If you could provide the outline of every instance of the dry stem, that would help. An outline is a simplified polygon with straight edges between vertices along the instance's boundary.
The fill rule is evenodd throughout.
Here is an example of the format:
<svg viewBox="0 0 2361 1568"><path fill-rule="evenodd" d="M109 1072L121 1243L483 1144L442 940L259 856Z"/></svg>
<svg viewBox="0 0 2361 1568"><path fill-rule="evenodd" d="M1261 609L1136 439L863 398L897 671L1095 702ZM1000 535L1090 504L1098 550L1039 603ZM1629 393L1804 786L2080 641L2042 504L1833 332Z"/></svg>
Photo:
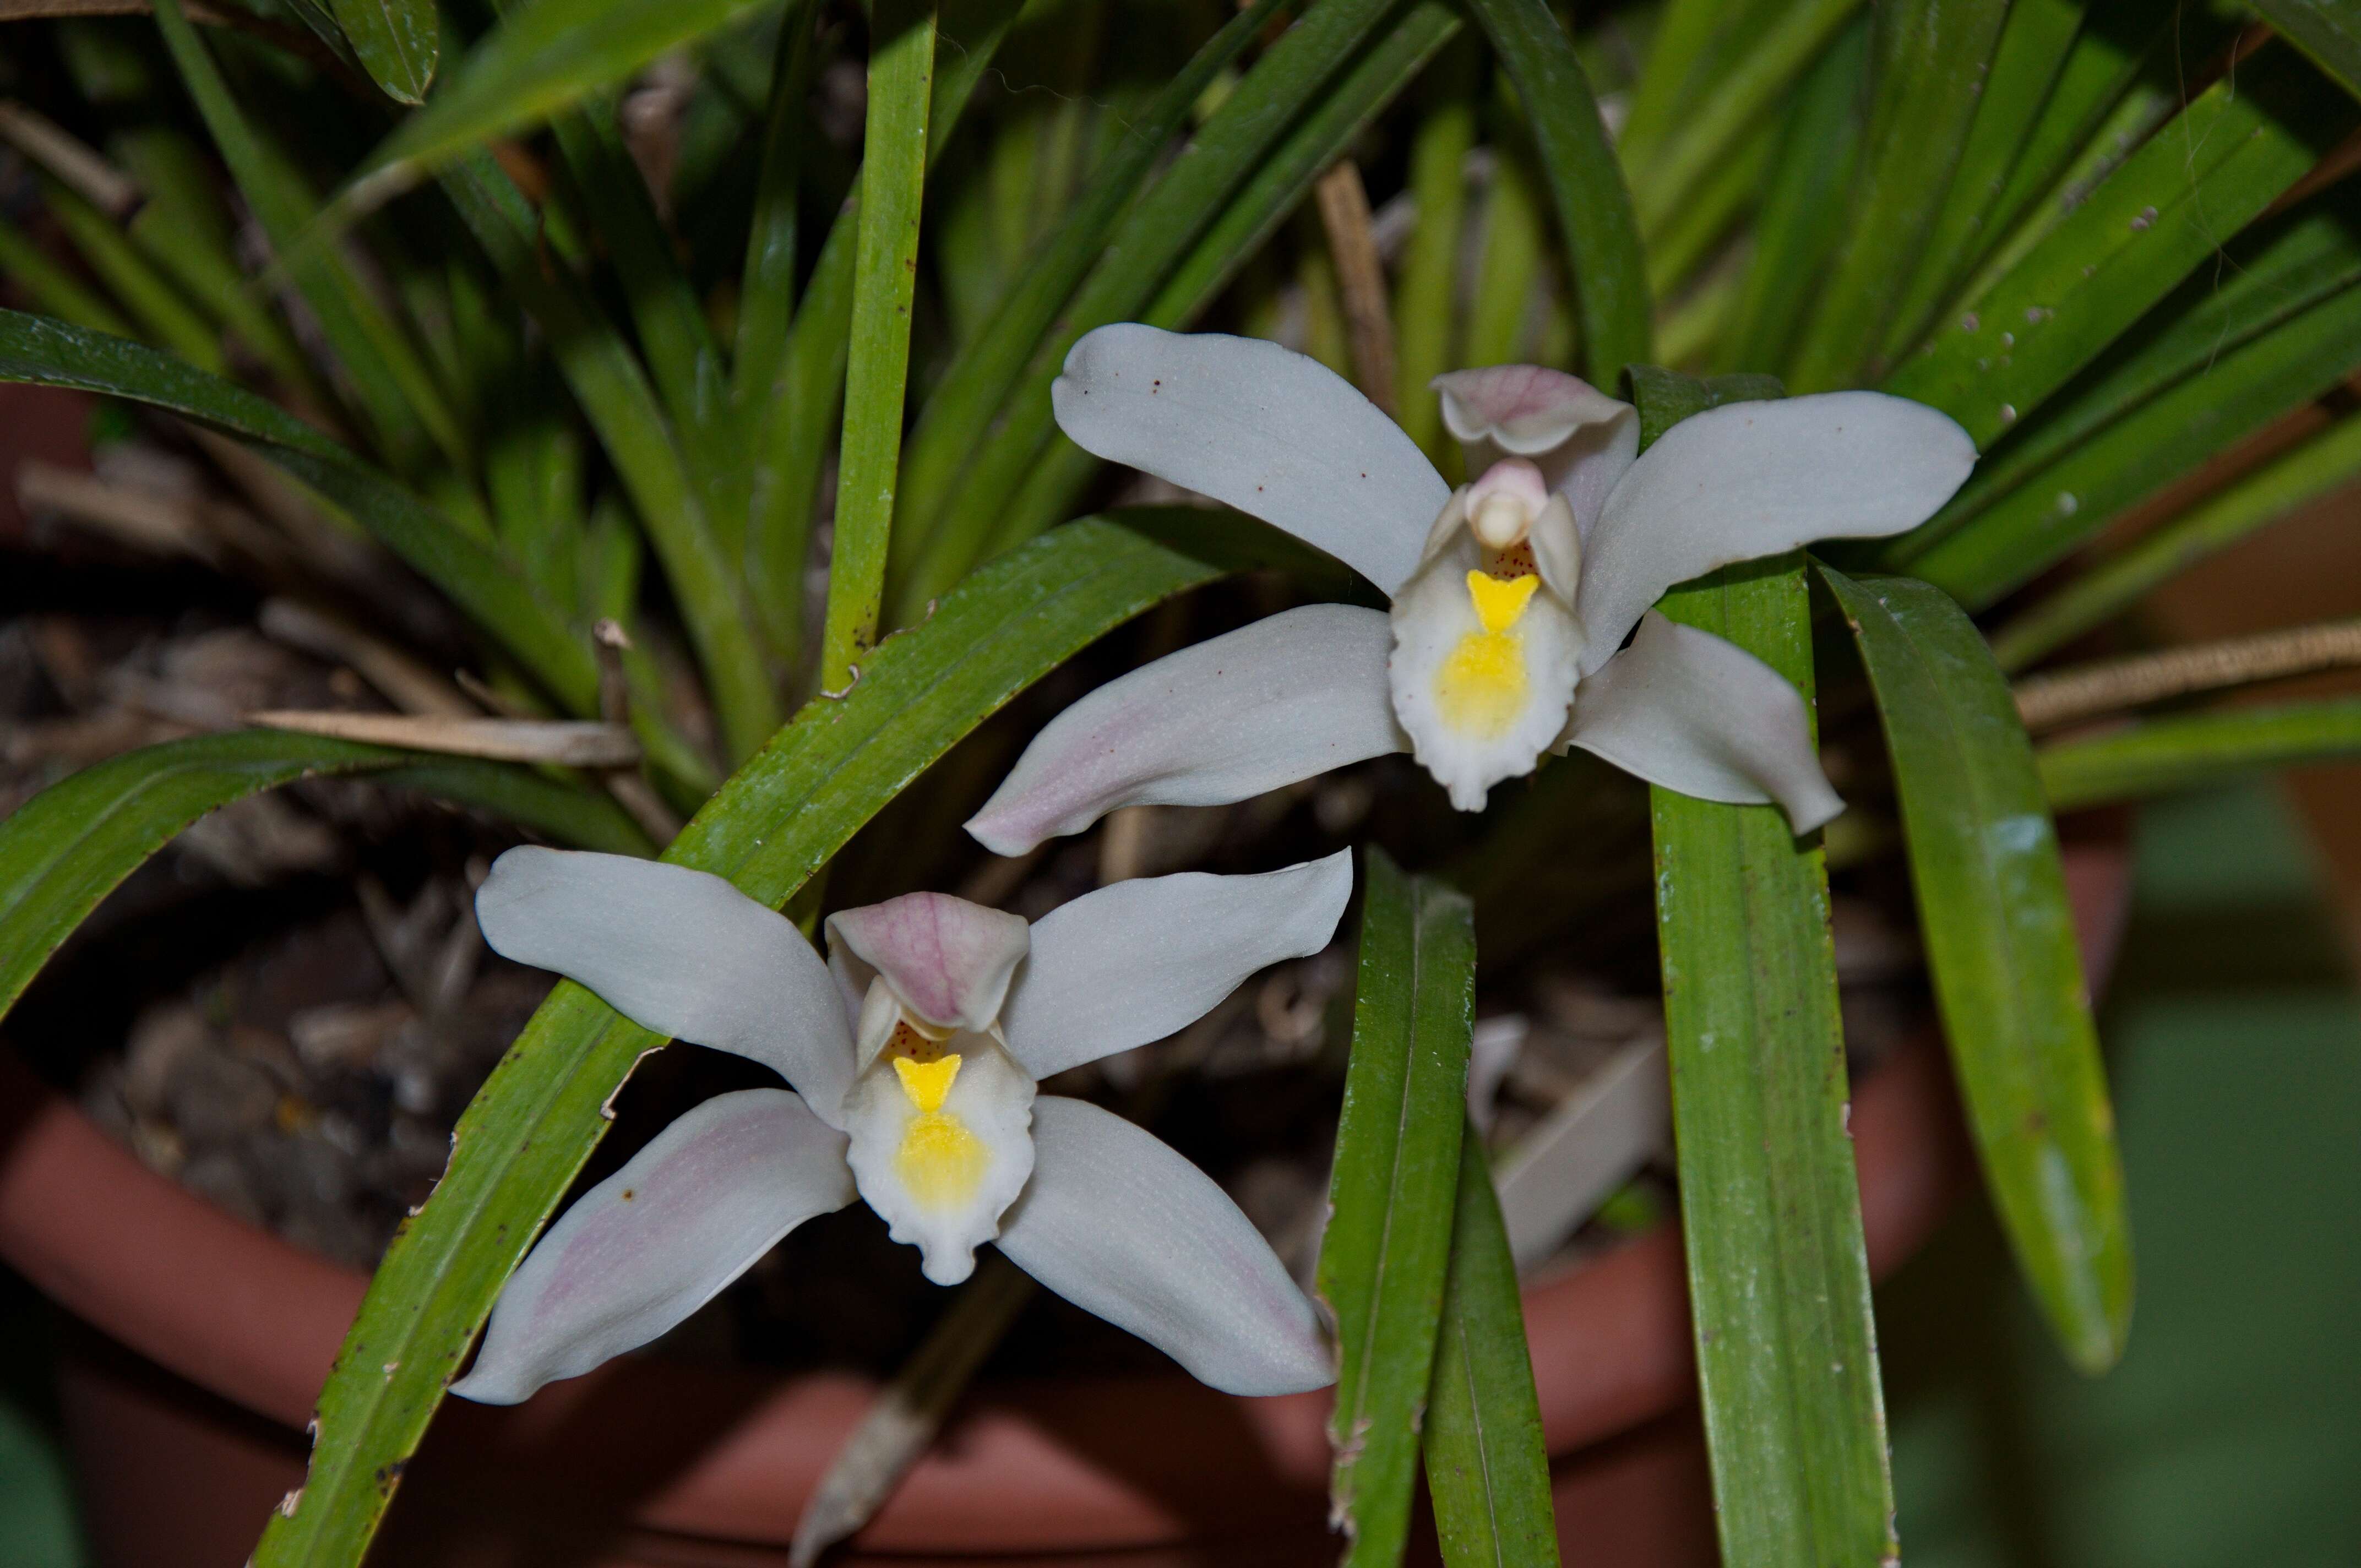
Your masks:
<svg viewBox="0 0 2361 1568"><path fill-rule="evenodd" d="M2023 681L2014 688L2019 715L2028 730L2050 729L2168 698L2329 669L2361 666L2361 619L2313 625L2142 655L2103 661Z"/></svg>

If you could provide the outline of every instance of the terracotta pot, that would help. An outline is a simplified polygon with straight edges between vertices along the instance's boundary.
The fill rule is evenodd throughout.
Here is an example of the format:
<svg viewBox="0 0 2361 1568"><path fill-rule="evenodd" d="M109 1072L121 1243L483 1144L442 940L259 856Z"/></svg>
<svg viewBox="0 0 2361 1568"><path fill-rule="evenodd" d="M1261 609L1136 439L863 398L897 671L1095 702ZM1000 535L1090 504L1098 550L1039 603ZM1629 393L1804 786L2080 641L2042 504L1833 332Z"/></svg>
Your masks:
<svg viewBox="0 0 2361 1568"><path fill-rule="evenodd" d="M0 1079L0 1255L93 1330L68 1337L62 1398L100 1563L232 1567L245 1559L264 1512L302 1479L304 1426L367 1280L240 1223L148 1168L10 1058ZM626 1358L507 1410L448 1402L407 1475L377 1560L406 1565L779 1563L806 1496L865 1405L871 1385L851 1376L782 1377ZM860 1539L862 1563L989 1552L1012 1568L1027 1554L1058 1553L1061 1565L1298 1563L1323 1555L1325 1396L1235 1400L1177 1376L985 1386ZM1525 1291L1525 1309L1565 1540L1582 1541L1586 1563L1709 1563L1714 1558L1678 1231L1670 1225ZM1851 1116L1872 1269L1886 1274L1926 1240L1972 1166L1938 1045L1917 1040L1861 1083ZM2127 860L2119 843L2068 851L2069 876L2092 973L2106 972L2127 905Z"/></svg>

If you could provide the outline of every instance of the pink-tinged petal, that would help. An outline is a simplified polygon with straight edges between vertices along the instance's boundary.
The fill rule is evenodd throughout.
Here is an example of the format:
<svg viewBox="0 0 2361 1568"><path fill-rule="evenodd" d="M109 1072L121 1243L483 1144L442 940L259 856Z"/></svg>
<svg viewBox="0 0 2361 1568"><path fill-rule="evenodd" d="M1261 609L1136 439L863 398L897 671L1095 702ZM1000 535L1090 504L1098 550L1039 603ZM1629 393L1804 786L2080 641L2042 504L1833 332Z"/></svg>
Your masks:
<svg viewBox="0 0 2361 1568"><path fill-rule="evenodd" d="M1071 349L1051 392L1057 421L1069 437L1093 455L1142 470L1265 520L1340 559L1388 593L1414 568L1420 543L1450 490L1410 437L1350 385L1314 360L1266 341L1210 334L1180 334L1135 323L1117 323L1087 334Z"/></svg>
<svg viewBox="0 0 2361 1568"><path fill-rule="evenodd" d="M1845 809L1819 766L1803 699L1793 685L1763 662L1726 640L1648 611L1631 647L1580 685L1567 740L1654 784L1704 799L1737 804L1778 803L1796 834L1810 832Z"/></svg>
<svg viewBox="0 0 2361 1568"><path fill-rule="evenodd" d="M1110 810L1134 804L1215 805L1242 800L1321 773L1407 747L1393 719L1386 674L1390 632L1385 613L1362 608L1317 604L1290 610L1156 661L1090 693L1043 729L967 828L983 846L1004 856L1023 853L1050 837L1081 832Z"/></svg>
<svg viewBox="0 0 2361 1568"><path fill-rule="evenodd" d="M1352 892L1353 872L1348 850L1259 876L1187 873L1119 883L1065 904L1032 926L1032 954L1008 996L1003 1025L1010 1053L1036 1079L1167 1036L1202 1017L1257 970L1277 962L1318 952L1329 943Z"/></svg>
<svg viewBox="0 0 2361 1568"><path fill-rule="evenodd" d="M557 971L589 988L627 1017L661 1034L759 1060L780 1073L831 1124L852 1073L852 1041L847 1014L825 964L791 923L716 875L630 857L522 846L498 859L476 899L478 922L490 947L515 961Z"/></svg>
<svg viewBox="0 0 2361 1568"><path fill-rule="evenodd" d="M547 1233L508 1282L496 1304L472 1370L451 1391L486 1404L517 1404L551 1381L578 1376L665 1332L714 1297L797 1224L851 1203L855 1195L845 1136L824 1124L792 1091L755 1090L720 1095L677 1119L619 1171L583 1196Z"/></svg>
<svg viewBox="0 0 2361 1568"><path fill-rule="evenodd" d="M1902 399L1862 390L1725 405L1697 414L1668 430L1636 463L1607 499L1599 522L1588 533L1577 610L1590 637L1585 673L1599 668L1665 589L1725 565L1775 554L1820 539L1883 536L1905 532L1930 517L1962 485L1977 459L1972 441L1956 422L1936 410Z"/></svg>
<svg viewBox="0 0 2361 1568"><path fill-rule="evenodd" d="M998 1244L1013 1261L1057 1294L1159 1347L1207 1385L1236 1395L1276 1395L1325 1387L1336 1375L1312 1307L1253 1224L1210 1178L1159 1140L1118 1116L1082 1101L1044 1095L1034 1102L1035 1171L1025 1196L1006 1213Z"/></svg>
<svg viewBox="0 0 2361 1568"><path fill-rule="evenodd" d="M1566 497L1580 529L1587 531L1598 518L1604 500L1637 455L1637 410L1571 375L1537 366L1504 366L1452 372L1434 378L1446 429L1465 444L1469 472L1480 472L1502 456L1529 457L1540 466L1554 489Z"/></svg>
<svg viewBox="0 0 2361 1568"><path fill-rule="evenodd" d="M986 1030L997 1018L1012 976L1028 950L1027 925L1021 917L938 893L918 893L834 914L826 921L832 948L843 948L885 981L905 1004L926 1022L941 1028Z"/></svg>

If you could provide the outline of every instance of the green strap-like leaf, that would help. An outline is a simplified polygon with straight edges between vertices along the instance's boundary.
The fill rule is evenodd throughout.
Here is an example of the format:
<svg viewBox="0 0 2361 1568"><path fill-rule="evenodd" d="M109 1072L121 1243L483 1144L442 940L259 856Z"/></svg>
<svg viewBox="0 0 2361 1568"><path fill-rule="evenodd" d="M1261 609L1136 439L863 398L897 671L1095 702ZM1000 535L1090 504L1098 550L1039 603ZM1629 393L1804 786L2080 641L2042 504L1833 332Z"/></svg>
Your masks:
<svg viewBox="0 0 2361 1568"><path fill-rule="evenodd" d="M439 20L434 0L329 0L334 16L368 74L390 95L404 104L423 104L439 57Z"/></svg>
<svg viewBox="0 0 2361 1568"><path fill-rule="evenodd" d="M653 59L729 25L755 0L532 0L511 14L454 69L431 104L411 117L370 157L364 175L337 200L340 207L366 202L416 182L422 175L501 135L528 126L596 90L621 82Z"/></svg>
<svg viewBox="0 0 2361 1568"><path fill-rule="evenodd" d="M1115 625L1166 598L1235 568L1291 556L1229 520L1196 511L1078 522L974 576L921 628L880 644L847 697L812 702L711 800L666 852L666 860L726 875L752 897L779 905L907 784L1016 694ZM388 1251L322 1398L310 1475L293 1511L273 1515L256 1558L258 1568L350 1568L361 1559L405 1463L504 1282L605 1131L603 1106L642 1053L664 1043L568 982L555 991L459 1123L451 1163L433 1196Z"/></svg>
<svg viewBox="0 0 2361 1568"><path fill-rule="evenodd" d="M1555 1568L1560 1561L1549 1465L1512 1255L1480 1137L1471 1126L1464 1133L1446 1285L1431 1381L1423 1442L1425 1468L1442 1551L1448 1568Z"/></svg>
<svg viewBox="0 0 2361 1568"><path fill-rule="evenodd" d="M1815 391L1851 383L1873 362L1940 212L1976 114L1995 44L2010 8L2008 0L1890 0L1874 7L1871 36L1871 105L1846 241L1818 294L1819 308L1806 334L1792 378L1799 389Z"/></svg>
<svg viewBox="0 0 2361 1568"><path fill-rule="evenodd" d="M857 251L837 502L821 652L820 689L840 690L876 636L886 571L901 448L928 147L928 121L938 32L932 0L879 0L873 13Z"/></svg>
<svg viewBox="0 0 2361 1568"><path fill-rule="evenodd" d="M1956 418L1982 448L2034 411L2317 162L2323 152L2361 118L2361 106L2325 82L2290 50L2268 47L2249 58L2160 130L2000 280L1943 323L1927 349L1896 368L1884 389L1937 406Z"/></svg>
<svg viewBox="0 0 2361 1568"><path fill-rule="evenodd" d="M1857 1180L1846 1123L1849 1097L1823 855L1817 836L1799 841L1776 806L1719 805L1652 785L1657 915L1684 1231L1699 1375L1724 1562L1774 1568L1878 1563L1894 1556L1894 1500ZM1815 691L1808 599L1800 554L1732 566L1668 593L1659 607L1668 617L1723 637L1763 660L1811 701ZM1661 429L1713 400L1702 384L1661 377L1633 378L1645 445Z"/></svg>
<svg viewBox="0 0 2361 1568"><path fill-rule="evenodd" d="M1402 1556L1452 1244L1472 1019L1475 944L1471 904L1437 882L1406 876L1381 850L1367 850L1353 1043L1330 1185L1331 1215L1317 1266L1317 1286L1336 1321L1341 1368L1329 1431L1336 1454L1332 1488L1335 1514L1352 1540L1345 1562L1356 1568L1391 1568Z"/></svg>
<svg viewBox="0 0 2361 1568"><path fill-rule="evenodd" d="M1609 144L1589 83L1565 30L1545 0L1468 0L1471 8L1516 86L1537 144L1571 265L1586 372L1593 381L1608 385L1625 365L1650 358L1652 309L1639 231L1620 162Z"/></svg>
<svg viewBox="0 0 2361 1568"><path fill-rule="evenodd" d="M2255 0L2256 7L2285 37L2350 92L2361 96L2361 5L2353 0Z"/></svg>
<svg viewBox="0 0 2361 1568"><path fill-rule="evenodd" d="M634 854L651 853L653 846L612 801L517 765L423 754L280 731L249 730L203 736L150 746L91 765L36 795L0 822L0 1016L5 1014L47 960L111 890L184 828L207 813L253 794L313 775L360 773L498 813L577 847Z"/></svg>
<svg viewBox="0 0 2361 1568"><path fill-rule="evenodd" d="M2054 808L2062 811L2203 787L2302 764L2343 760L2361 755L2361 699L2340 698L2214 711L2144 722L2087 739L2048 744L2036 752L2042 781Z"/></svg>
<svg viewBox="0 0 2361 1568"><path fill-rule="evenodd" d="M2319 498L2343 488L2361 477L2361 418L2348 416L2311 440L2268 463L2187 513L2147 533L2125 550L2089 567L2055 593L2005 625L1992 640L1993 655L2004 670L2017 671L2121 613L2164 582Z"/></svg>
<svg viewBox="0 0 2361 1568"><path fill-rule="evenodd" d="M1823 565L1819 571L1850 626L1873 686L1893 762L1920 922L1945 1032L1986 1178L2022 1269L2068 1357L2085 1372L2103 1372L2120 1356L2132 1305L2133 1272L2120 1157L2053 824L2030 746L2006 683L1968 616L1941 590L1911 577L1865 577L1857 583Z"/></svg>
<svg viewBox="0 0 2361 1568"><path fill-rule="evenodd" d="M250 392L141 345L38 316L0 311L0 379L66 387L114 396L172 411L238 437L340 506L396 554L448 594L484 629L502 641L566 706L578 712L595 711L598 671L588 649L497 551L314 429Z"/></svg>

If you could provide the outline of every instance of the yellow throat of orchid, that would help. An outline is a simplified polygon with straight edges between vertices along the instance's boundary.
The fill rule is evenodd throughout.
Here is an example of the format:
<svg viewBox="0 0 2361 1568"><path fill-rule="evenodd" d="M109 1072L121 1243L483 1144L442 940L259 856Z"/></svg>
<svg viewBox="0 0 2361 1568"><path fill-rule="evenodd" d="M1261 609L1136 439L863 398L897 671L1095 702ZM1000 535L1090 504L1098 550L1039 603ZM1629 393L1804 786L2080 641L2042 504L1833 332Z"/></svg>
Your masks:
<svg viewBox="0 0 2361 1568"><path fill-rule="evenodd" d="M1516 630L1540 584L1537 575L1527 572L1504 581L1478 569L1466 573L1466 585L1480 630L1466 633L1443 662L1435 674L1435 696L1440 714L1455 729L1487 740L1503 733L1513 722L1527 699L1528 681L1522 641Z"/></svg>
<svg viewBox="0 0 2361 1568"><path fill-rule="evenodd" d="M917 1113L907 1124L895 1157L895 1169L907 1191L924 1208L954 1208L971 1200L989 1161L984 1145L957 1114L943 1109L961 1065L960 1055L949 1052L925 1063L898 1055L891 1060L905 1093Z"/></svg>

